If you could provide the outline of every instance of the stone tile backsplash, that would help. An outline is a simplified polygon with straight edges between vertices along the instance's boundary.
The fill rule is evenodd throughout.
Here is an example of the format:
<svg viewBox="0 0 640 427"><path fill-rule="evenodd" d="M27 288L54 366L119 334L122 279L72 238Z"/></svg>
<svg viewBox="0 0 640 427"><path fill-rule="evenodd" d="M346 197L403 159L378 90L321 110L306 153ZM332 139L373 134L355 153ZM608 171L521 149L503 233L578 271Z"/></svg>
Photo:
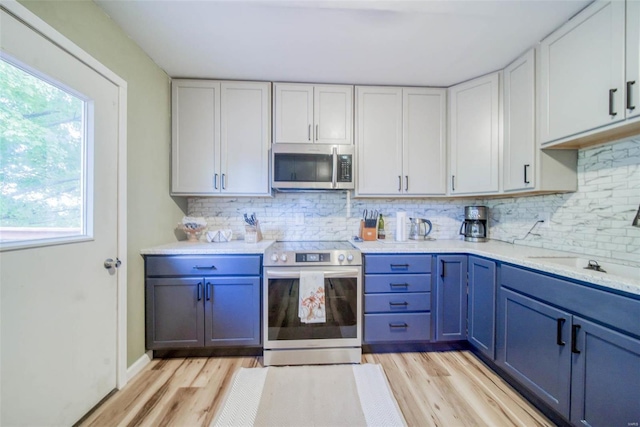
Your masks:
<svg viewBox="0 0 640 427"><path fill-rule="evenodd" d="M236 239L244 235L243 213L256 213L265 239L286 240L346 240L357 234L363 210L378 209L384 215L387 238L393 238L396 211L406 211L408 217L428 218L433 224L432 236L438 239L457 239L464 207L468 205L487 205L490 209L490 238L520 245L540 247L640 263L640 228L632 227L631 223L640 202L640 139L636 139L580 150L578 161L578 191L574 193L507 198L403 199L355 199L345 192L303 193L275 193L274 198L189 198L188 203L188 215L206 217L210 229L231 228ZM549 213L551 221L546 227L536 223L540 213ZM535 225L531 233L526 233Z"/></svg>

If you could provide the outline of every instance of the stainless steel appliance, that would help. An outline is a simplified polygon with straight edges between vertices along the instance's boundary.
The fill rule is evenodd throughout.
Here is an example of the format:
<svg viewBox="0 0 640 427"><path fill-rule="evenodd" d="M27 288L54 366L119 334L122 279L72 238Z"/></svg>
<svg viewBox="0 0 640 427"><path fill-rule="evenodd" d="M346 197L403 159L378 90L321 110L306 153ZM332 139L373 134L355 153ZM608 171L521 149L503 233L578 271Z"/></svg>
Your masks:
<svg viewBox="0 0 640 427"><path fill-rule="evenodd" d="M279 191L296 190L337 190L354 189L354 167L355 151L353 145L289 144L281 143L272 145L272 188Z"/></svg>
<svg viewBox="0 0 640 427"><path fill-rule="evenodd" d="M410 227L409 239L416 240L422 240L427 239L427 237L430 233L432 229L432 224L429 220L421 218L410 218L411 228Z"/></svg>
<svg viewBox="0 0 640 427"><path fill-rule="evenodd" d="M280 365L360 363L361 354L362 285L361 280L362 257L360 251L347 242L322 241L318 242L275 242L264 254L263 299L264 366ZM324 297L323 318L310 322L303 318L303 301L305 294L301 295L302 281L311 276L319 281Z"/></svg>
<svg viewBox="0 0 640 427"><path fill-rule="evenodd" d="M483 242L487 241L488 231L488 208L484 206L465 206L465 218L461 225L459 234L464 236L464 241L477 242Z"/></svg>

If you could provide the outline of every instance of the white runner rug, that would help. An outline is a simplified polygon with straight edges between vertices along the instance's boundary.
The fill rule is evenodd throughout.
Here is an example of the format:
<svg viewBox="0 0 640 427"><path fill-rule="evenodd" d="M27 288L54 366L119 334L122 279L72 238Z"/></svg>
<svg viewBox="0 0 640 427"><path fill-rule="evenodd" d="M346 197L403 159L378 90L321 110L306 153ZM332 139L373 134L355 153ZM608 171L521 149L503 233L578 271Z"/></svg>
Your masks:
<svg viewBox="0 0 640 427"><path fill-rule="evenodd" d="M380 426L407 426L388 384L382 366L375 364L363 364L361 365L333 365L256 368L242 368L236 373L233 383L224 403L211 426Z"/></svg>

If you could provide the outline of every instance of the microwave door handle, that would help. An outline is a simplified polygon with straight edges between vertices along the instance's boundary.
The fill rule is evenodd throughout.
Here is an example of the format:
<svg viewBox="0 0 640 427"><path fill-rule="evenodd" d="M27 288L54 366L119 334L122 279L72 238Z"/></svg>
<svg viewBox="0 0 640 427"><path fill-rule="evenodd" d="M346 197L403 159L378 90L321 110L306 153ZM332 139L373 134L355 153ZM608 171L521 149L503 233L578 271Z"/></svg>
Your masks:
<svg viewBox="0 0 640 427"><path fill-rule="evenodd" d="M349 278L358 277L360 271L356 269L345 269L346 270L323 271L325 278ZM267 270L266 275L268 279L283 279L300 278L300 271L281 271Z"/></svg>
<svg viewBox="0 0 640 427"><path fill-rule="evenodd" d="M332 174L332 188L336 189L337 185L337 174L338 162L337 147L333 146L335 147L332 147L332 157L333 161Z"/></svg>

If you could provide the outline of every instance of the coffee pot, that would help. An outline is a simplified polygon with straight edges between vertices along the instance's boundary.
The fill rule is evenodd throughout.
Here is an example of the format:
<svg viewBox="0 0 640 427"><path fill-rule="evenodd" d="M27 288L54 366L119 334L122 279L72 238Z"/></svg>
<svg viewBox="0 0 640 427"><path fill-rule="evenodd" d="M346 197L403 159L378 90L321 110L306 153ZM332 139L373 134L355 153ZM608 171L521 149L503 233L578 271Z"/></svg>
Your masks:
<svg viewBox="0 0 640 427"><path fill-rule="evenodd" d="M410 227L409 239L416 240L426 239L430 233L432 229L432 224L429 220L421 218L410 218L411 228Z"/></svg>

